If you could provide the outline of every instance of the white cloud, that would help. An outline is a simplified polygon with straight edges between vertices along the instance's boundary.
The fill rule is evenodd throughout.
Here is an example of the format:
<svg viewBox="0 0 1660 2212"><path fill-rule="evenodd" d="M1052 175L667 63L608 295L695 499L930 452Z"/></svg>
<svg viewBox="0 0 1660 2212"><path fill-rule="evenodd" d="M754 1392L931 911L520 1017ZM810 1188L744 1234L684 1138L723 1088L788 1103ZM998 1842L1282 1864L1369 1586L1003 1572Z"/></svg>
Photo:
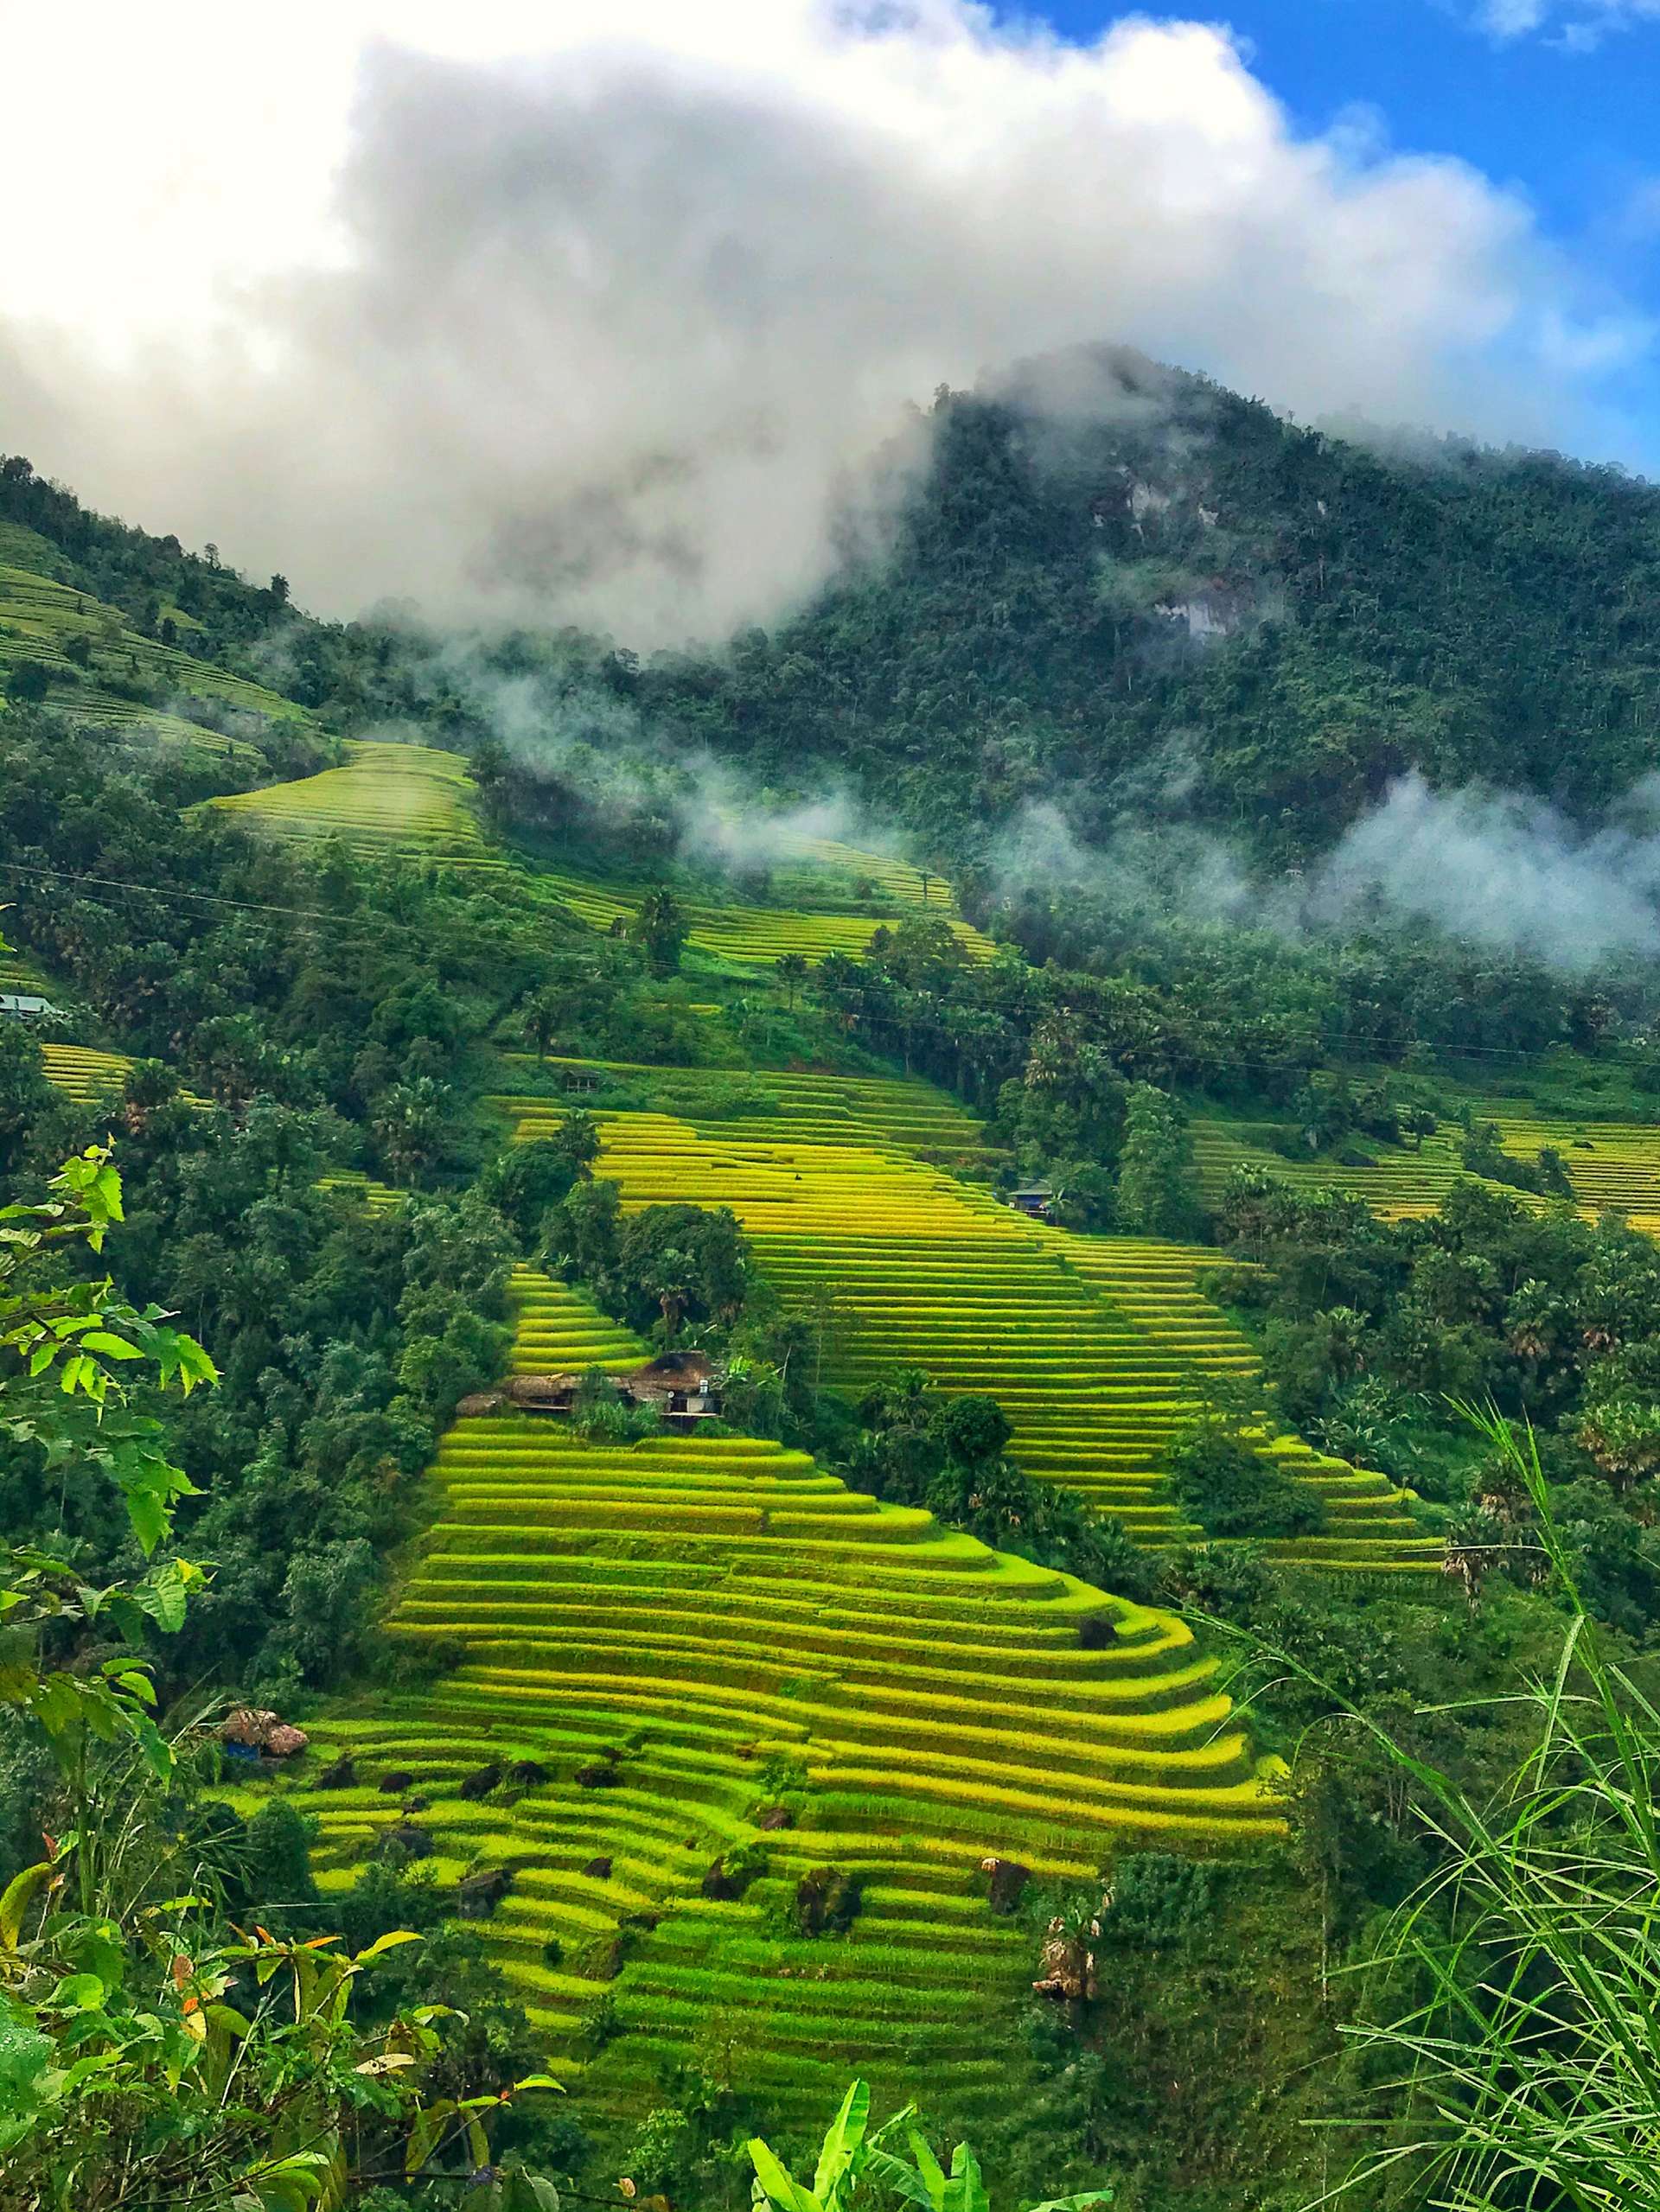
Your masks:
<svg viewBox="0 0 1660 2212"><path fill-rule="evenodd" d="M1086 48L997 24L973 0L562 0L555 10L527 0L300 0L273 37L252 12L176 0L165 20L89 0L72 16L0 0L0 49L10 85L77 86L73 147L54 98L9 103L8 166L35 186L34 219L12 227L0 277L0 437L95 500L259 569L282 566L303 600L348 611L380 595L411 595L439 614L556 613L602 622L648 644L776 613L824 573L835 504L909 398L1039 349L1109 337L1206 370L1306 416L1338 411L1574 443L1600 377L1645 341L1630 317L1584 315L1571 271L1542 246L1526 206L1458 161L1392 153L1349 116L1326 137L1300 137L1223 30L1191 22L1127 19Z"/></svg>
<svg viewBox="0 0 1660 2212"><path fill-rule="evenodd" d="M1534 795L1466 788L1438 793L1415 771L1396 782L1379 806L1350 827L1299 900L1302 920L1336 928L1371 918L1394 923L1419 920L1478 944L1520 952L1569 972L1588 972L1612 959L1633 955L1652 960L1660 947L1660 779L1647 778L1632 788L1617 818L1585 830Z"/></svg>
<svg viewBox="0 0 1660 2212"><path fill-rule="evenodd" d="M1479 27L1501 43L1548 29L1555 41L1571 52L1594 51L1610 34L1633 29L1643 22L1660 20L1660 0L1483 0L1477 18Z"/></svg>

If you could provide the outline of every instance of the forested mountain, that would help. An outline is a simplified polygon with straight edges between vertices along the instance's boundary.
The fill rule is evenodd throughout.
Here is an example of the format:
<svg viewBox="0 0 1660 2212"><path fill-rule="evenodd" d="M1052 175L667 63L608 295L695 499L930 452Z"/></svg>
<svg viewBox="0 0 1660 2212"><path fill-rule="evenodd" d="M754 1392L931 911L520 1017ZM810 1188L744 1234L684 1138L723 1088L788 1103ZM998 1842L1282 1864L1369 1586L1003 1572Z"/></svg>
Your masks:
<svg viewBox="0 0 1660 2212"><path fill-rule="evenodd" d="M1025 799L1063 797L1085 836L1122 812L1223 825L1285 856L1325 843L1408 766L1443 784L1478 778L1552 794L1572 809L1600 806L1652 765L1660 730L1660 489L1551 456L1422 443L1379 449L1287 423L1266 405L1132 357L1038 363L994 387L937 397L926 464L900 504L889 558L849 572L776 634L740 637L725 653L656 660L636 679L647 710L732 749L768 776L801 775L802 762L851 774L948 846L972 821L1006 818Z"/></svg>
<svg viewBox="0 0 1660 2212"><path fill-rule="evenodd" d="M1282 857L1325 843L1408 766L1444 785L1478 778L1593 811L1623 793L1654 762L1660 719L1660 489L1551 455L1396 437L1368 443L1289 423L1265 405L1117 350L1038 362L974 391L938 393L923 440L897 446L887 489L891 526L873 555L865 539L818 599L772 631L638 663L627 640L558 642L590 683L634 701L649 724L700 736L784 788L849 775L947 850L1032 799L1063 796L1085 836L1125 813L1227 826ZM25 525L57 547L73 578L153 633L187 622L190 648L342 722L444 707L444 686L419 667L405 620L321 625L296 612L282 577L255 588L206 554L96 517L16 458L0 464L0 521ZM520 638L506 654L546 664L551 647Z"/></svg>

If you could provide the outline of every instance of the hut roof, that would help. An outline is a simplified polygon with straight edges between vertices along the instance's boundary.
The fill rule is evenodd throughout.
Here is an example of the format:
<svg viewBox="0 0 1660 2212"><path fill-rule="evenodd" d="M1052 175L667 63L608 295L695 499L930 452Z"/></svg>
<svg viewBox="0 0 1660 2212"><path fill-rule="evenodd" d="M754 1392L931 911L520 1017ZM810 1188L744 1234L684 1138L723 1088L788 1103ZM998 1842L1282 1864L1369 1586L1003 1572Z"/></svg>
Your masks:
<svg viewBox="0 0 1660 2212"><path fill-rule="evenodd" d="M623 1380L631 1383L665 1383L679 1389L699 1388L712 1380L716 1371L716 1361L709 1355L697 1348L665 1353Z"/></svg>

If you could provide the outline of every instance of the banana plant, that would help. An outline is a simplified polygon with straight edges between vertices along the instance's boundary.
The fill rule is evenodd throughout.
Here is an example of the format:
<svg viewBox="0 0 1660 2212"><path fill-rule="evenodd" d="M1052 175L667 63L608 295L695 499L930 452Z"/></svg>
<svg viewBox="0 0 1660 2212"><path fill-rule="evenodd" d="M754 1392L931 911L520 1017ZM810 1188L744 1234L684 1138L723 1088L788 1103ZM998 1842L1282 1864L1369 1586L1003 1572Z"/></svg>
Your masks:
<svg viewBox="0 0 1660 2212"><path fill-rule="evenodd" d="M990 2199L976 2156L966 2143L956 2145L948 2173L914 2122L916 2107L909 2105L872 2133L868 2132L871 2097L868 2082L855 2079L824 2139L810 2187L797 2180L763 2140L753 2138L746 2146L756 2173L751 2198L757 2212L851 2212L867 2179L920 2212L992 2212ZM1044 2202L1029 2212L1096 2212L1114 2201L1111 2189L1099 2189ZM903 2135L910 2154L907 2158L887 2147Z"/></svg>

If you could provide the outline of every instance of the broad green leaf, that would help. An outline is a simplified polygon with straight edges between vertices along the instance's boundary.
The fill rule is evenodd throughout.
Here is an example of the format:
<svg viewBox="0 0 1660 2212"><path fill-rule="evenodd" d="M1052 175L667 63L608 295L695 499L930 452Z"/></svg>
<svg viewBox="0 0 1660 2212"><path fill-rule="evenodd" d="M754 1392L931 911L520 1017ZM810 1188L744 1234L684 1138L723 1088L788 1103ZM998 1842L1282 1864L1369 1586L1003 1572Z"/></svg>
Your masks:
<svg viewBox="0 0 1660 2212"><path fill-rule="evenodd" d="M23 1919L35 1896L54 1878L56 1870L50 1861L43 1861L29 1866L15 1877L0 1896L0 1944L15 1952L19 1943Z"/></svg>
<svg viewBox="0 0 1660 2212"><path fill-rule="evenodd" d="M824 2139L812 2186L814 2195L828 2202L831 2192L851 2165L862 2142L868 2122L871 2097L868 2081L856 2078L849 2086L842 2106Z"/></svg>
<svg viewBox="0 0 1660 2212"><path fill-rule="evenodd" d="M365 1966L391 1949L412 1942L418 1942L424 1940L418 1933L409 1930L395 1930L382 1935L354 1957L353 1963L360 1967Z"/></svg>
<svg viewBox="0 0 1660 2212"><path fill-rule="evenodd" d="M80 1342L84 1349L118 1361L138 1360L143 1355L136 1346L103 1329L90 1331L82 1336Z"/></svg>
<svg viewBox="0 0 1660 2212"><path fill-rule="evenodd" d="M989 2202L978 2161L967 2143L960 2143L954 2152L951 2176L947 2190L947 2212L990 2212Z"/></svg>
<svg viewBox="0 0 1660 2212"><path fill-rule="evenodd" d="M102 1979L95 1973L83 1973L69 1976L59 1983L53 1993L52 2003L61 2010L75 2011L94 2011L101 2008L108 1993Z"/></svg>
<svg viewBox="0 0 1660 2212"><path fill-rule="evenodd" d="M413 2177L425 2164L439 2137L442 2121L453 2108L452 2100L438 2099L421 2108L417 2113L405 2149L405 2171L406 2177Z"/></svg>
<svg viewBox="0 0 1660 2212"><path fill-rule="evenodd" d="M150 1586L156 1601L154 1616L164 1633L176 1633L182 1627L188 1609L186 1580L176 1563L166 1563L150 1578Z"/></svg>
<svg viewBox="0 0 1660 2212"><path fill-rule="evenodd" d="M897 2193L904 2202L919 2207L919 2212L936 2212L941 2201L932 2196L924 2180L913 2166L889 2153L878 2151L872 2152L869 2170L875 2178Z"/></svg>
<svg viewBox="0 0 1660 2212"><path fill-rule="evenodd" d="M169 1517L163 1502L151 1493L140 1491L127 1494L126 1503L130 1523L145 1556L150 1556L167 1532Z"/></svg>
<svg viewBox="0 0 1660 2212"><path fill-rule="evenodd" d="M947 2181L945 2174L927 2142L919 2131L913 2129L908 2132L908 2139L918 2171L927 2189L931 2204L937 2209L943 2206L946 2198Z"/></svg>
<svg viewBox="0 0 1660 2212"><path fill-rule="evenodd" d="M747 2145L748 2152L769 2200L778 2212L826 2212L819 2199L795 2180L763 2139L751 2138Z"/></svg>

